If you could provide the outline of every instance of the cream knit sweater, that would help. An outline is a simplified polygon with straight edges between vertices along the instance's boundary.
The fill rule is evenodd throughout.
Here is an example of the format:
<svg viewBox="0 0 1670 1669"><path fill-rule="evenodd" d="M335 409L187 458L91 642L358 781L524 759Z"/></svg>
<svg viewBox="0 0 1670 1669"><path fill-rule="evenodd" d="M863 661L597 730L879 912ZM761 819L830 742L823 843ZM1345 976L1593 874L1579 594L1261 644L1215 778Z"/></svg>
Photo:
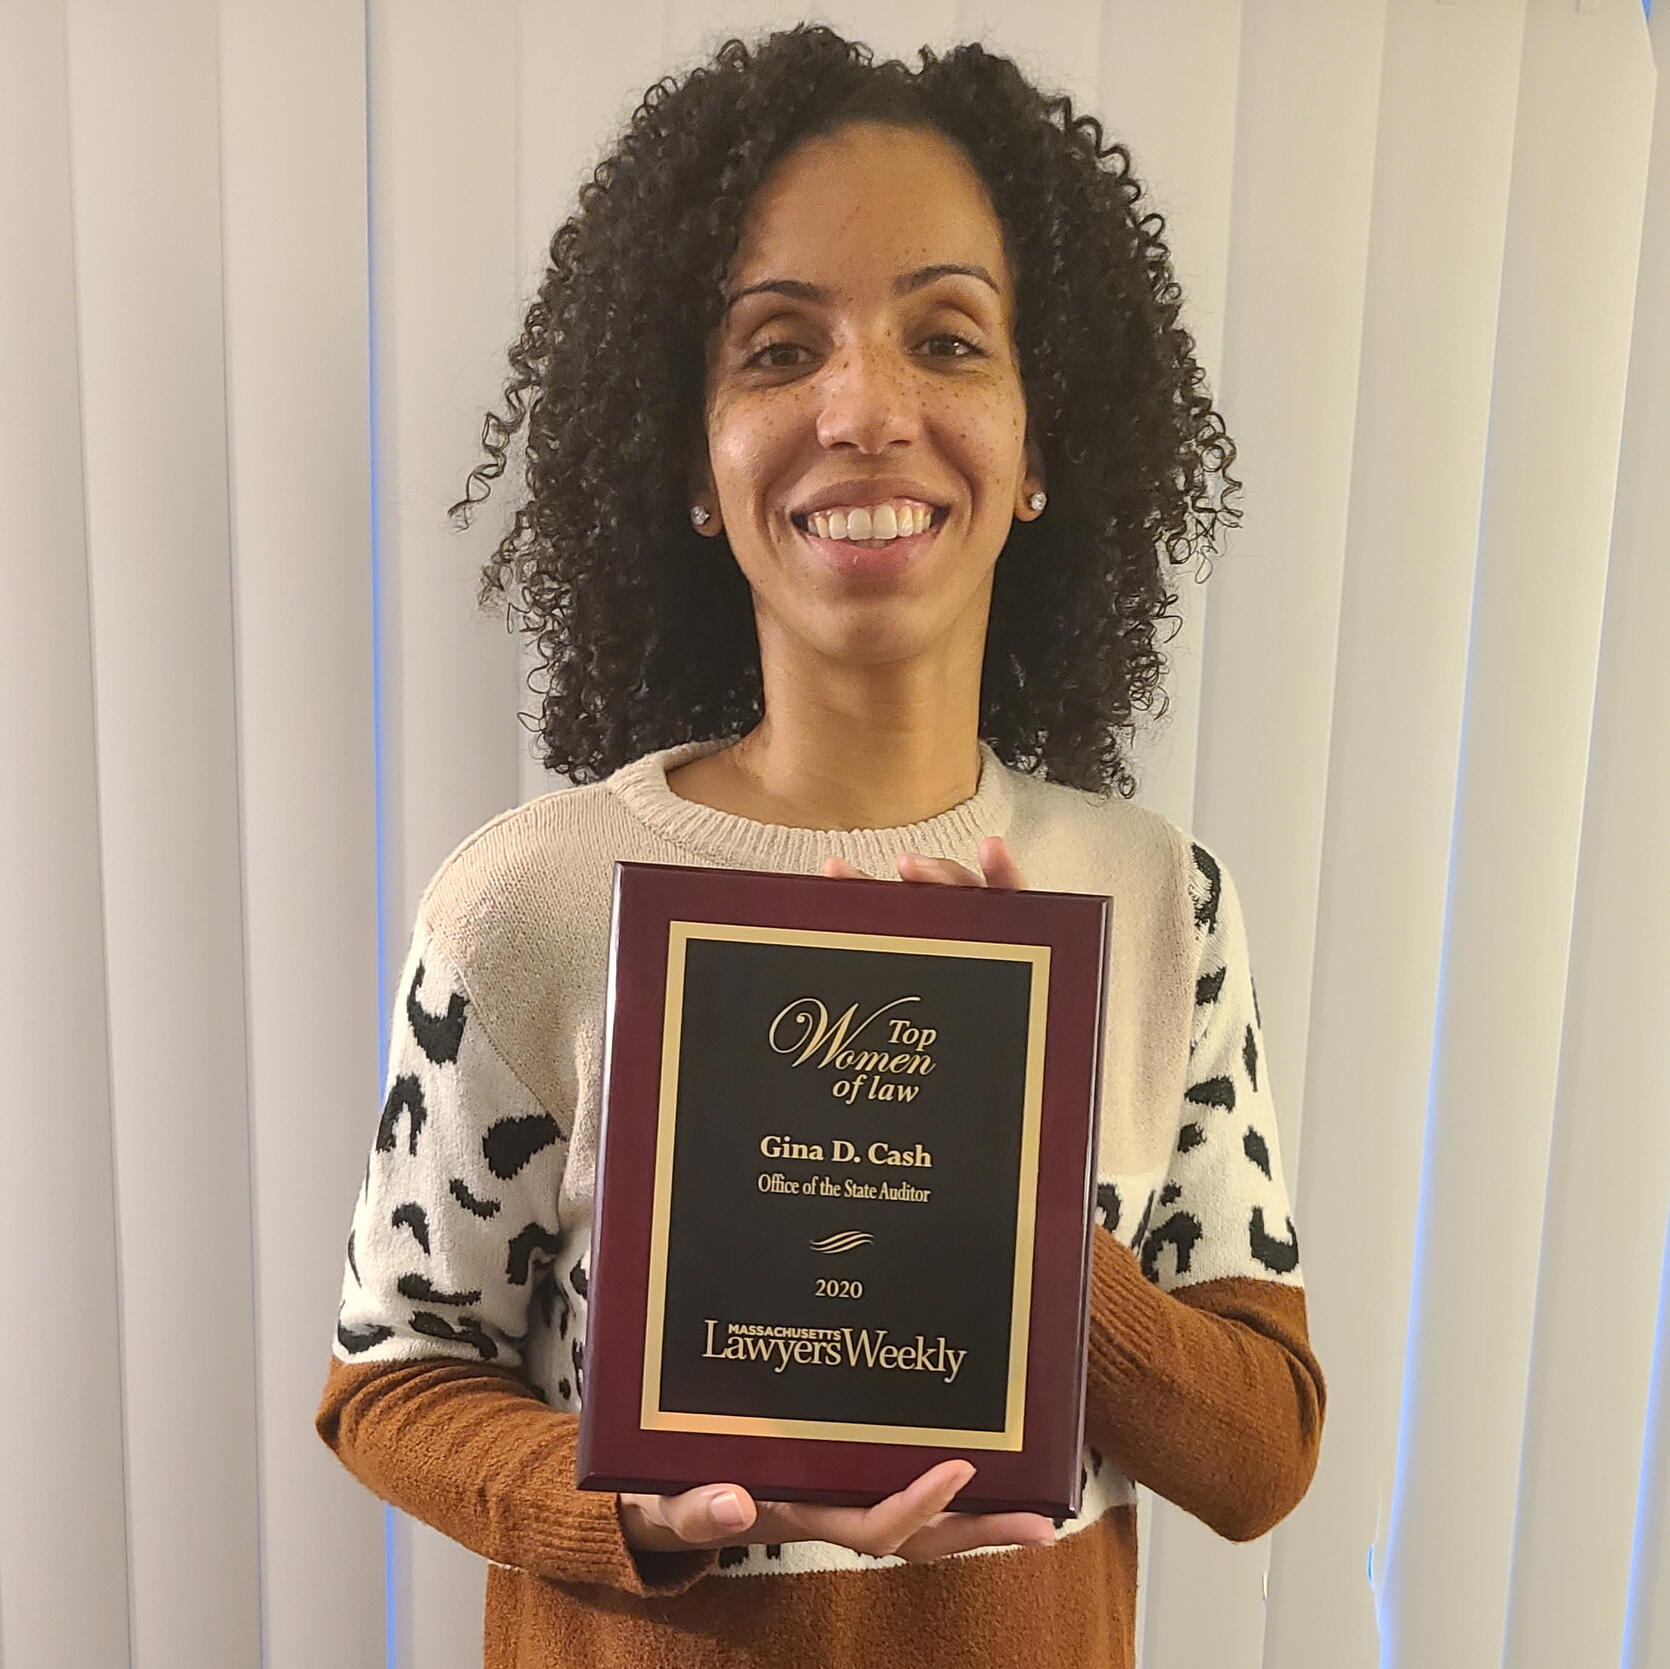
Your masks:
<svg viewBox="0 0 1670 1669"><path fill-rule="evenodd" d="M1237 1540L1262 1534L1301 1499L1314 1469L1325 1404L1324 1379L1309 1349L1301 1274L1279 1154L1242 916L1233 883L1218 857L1155 813L1013 772L985 746L975 795L931 820L889 830L818 831L763 825L678 798L666 772L724 744L708 740L648 754L599 784L555 791L497 817L460 844L425 888L397 993L383 1106L355 1210L318 1433L364 1485L487 1558L485 1669L615 1665L742 1666L1131 1665L1136 1565L1134 1479ZM622 1536L614 1496L573 1489L574 1448L585 1373L586 1281L599 1110L612 865L616 859L811 873L833 852L882 877L906 849L975 864L977 842L1001 833L1032 887L1110 895L1113 915L1082 1507L1046 1549L983 1550L917 1566L813 1542L676 1555L635 1555Z"/></svg>

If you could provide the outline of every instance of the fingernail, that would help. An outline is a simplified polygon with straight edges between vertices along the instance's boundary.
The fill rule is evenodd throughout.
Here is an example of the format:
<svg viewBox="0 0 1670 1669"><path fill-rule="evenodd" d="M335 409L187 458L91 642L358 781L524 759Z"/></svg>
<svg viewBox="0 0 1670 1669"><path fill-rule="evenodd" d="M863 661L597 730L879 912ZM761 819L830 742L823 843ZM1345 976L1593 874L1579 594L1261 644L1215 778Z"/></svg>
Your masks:
<svg viewBox="0 0 1670 1669"><path fill-rule="evenodd" d="M747 1513L740 1496L733 1491L727 1491L712 1498L710 1506L714 1518L721 1525L731 1529L741 1528L747 1521Z"/></svg>

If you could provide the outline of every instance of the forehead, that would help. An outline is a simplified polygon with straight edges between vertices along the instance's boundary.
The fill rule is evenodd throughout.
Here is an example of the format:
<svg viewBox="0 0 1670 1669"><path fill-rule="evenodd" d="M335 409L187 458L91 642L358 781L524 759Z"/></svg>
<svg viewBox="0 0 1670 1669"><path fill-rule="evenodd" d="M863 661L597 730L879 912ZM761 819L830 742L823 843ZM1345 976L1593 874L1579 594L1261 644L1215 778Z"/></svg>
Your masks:
<svg viewBox="0 0 1670 1669"><path fill-rule="evenodd" d="M886 287L900 270L928 261L983 265L1006 293L1009 285L1000 226L982 181L963 153L942 134L865 121L806 140L789 152L766 179L749 208L729 274L728 292L768 277L801 278L857 293Z"/></svg>

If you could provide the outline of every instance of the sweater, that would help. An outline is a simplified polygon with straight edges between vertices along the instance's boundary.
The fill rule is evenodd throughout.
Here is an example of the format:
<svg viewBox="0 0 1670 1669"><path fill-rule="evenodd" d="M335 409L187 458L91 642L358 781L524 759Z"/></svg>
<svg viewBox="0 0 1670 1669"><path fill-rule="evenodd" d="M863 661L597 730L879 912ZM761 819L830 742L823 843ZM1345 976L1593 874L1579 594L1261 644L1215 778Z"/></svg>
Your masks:
<svg viewBox="0 0 1670 1669"><path fill-rule="evenodd" d="M1133 1669L1137 1558L1135 1485L1141 1482L1234 1541L1259 1537L1296 1506L1315 1471L1327 1390L1308 1340L1304 1287L1278 1144L1243 918L1233 879L1216 853L1151 810L1009 769L983 741L976 792L941 814L910 826L829 832L763 824L679 798L667 771L726 742L706 740L651 752L600 782L548 792L489 821L451 852L423 891L393 1005L385 1094L347 1238L340 1307L315 1429L365 1487L485 1558L484 1669L759 1669L873 1669L874 1664ZM1003 834L1029 886L1114 899L1092 1252L1082 1503L1046 1547L982 1549L917 1564L812 1542L668 1553L638 1553L626 1543L615 1494L574 1488L578 1414L585 1392L587 1281L601 1098L612 869L615 859L813 874L831 852L882 878L907 849L976 865L979 839Z"/></svg>

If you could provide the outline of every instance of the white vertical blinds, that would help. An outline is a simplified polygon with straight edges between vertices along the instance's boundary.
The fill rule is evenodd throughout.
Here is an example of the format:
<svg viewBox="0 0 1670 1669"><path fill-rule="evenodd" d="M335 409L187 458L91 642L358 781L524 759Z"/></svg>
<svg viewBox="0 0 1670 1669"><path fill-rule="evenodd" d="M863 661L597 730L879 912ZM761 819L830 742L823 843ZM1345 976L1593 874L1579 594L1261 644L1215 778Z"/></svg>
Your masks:
<svg viewBox="0 0 1670 1669"><path fill-rule="evenodd" d="M529 705L517 683L516 644L500 617L475 611L475 573L509 514L498 496L466 535L452 529L444 510L461 496L463 472L475 462L483 407L502 379L505 347L519 334L515 301L516 109L535 89L519 85L515 6L459 6L439 0L372 0L366 10L366 120L368 145L374 548L378 586L381 944L386 981L399 969L421 888L448 852L470 831L519 799L517 705ZM390 1509L390 1620L396 1669L448 1669L480 1660L482 1560L425 1525Z"/></svg>
<svg viewBox="0 0 1670 1669"><path fill-rule="evenodd" d="M310 1419L331 1341L317 1326L318 1295L340 1282L343 1251L382 1082L375 1041L387 1010L378 990L377 751L373 653L373 367L368 300L364 17L356 6L271 6L246 0L218 8L221 276L225 313L226 464L230 504L246 963L247 1080L260 1513L259 1642L229 1664L381 1663L384 1649L382 1507L345 1477L346 1489L316 1466ZM135 1663L189 1662L198 1650L187 1615L161 1639L141 1640ZM214 1379L215 1330L196 1320L174 1372ZM332 1594L358 1594L356 1605L316 1604L326 1569ZM226 1101L216 1114L235 1128L241 1109Z"/></svg>
<svg viewBox="0 0 1670 1669"><path fill-rule="evenodd" d="M1439 996L1435 1019L1417 1254L1387 1572L1395 1664L1503 1662L1510 1584L1518 1591L1511 1663L1529 1665L1616 1660L1624 1585L1616 1569L1585 1591L1560 1520L1608 1500L1614 1419L1639 1465L1640 1402L1652 1335L1629 1301L1631 1278L1588 1240L1613 1241L1605 1197L1590 1197L1579 1221L1563 1209L1576 1176L1549 1164L1568 1023L1584 981L1607 977L1608 953L1581 967L1573 957L1574 906L1637 270L1655 76L1639 45L1640 15L1533 4L1526 12L1508 199ZM1603 1356L1560 1362L1532 1346L1538 1302L1575 1274L1604 1321ZM1590 1389L1604 1361L1609 1416L1593 1445L1580 1428L1563 1429L1554 1444L1526 1424L1528 1387L1551 1390L1575 1370ZM1567 1075L1564 1103L1608 1173L1626 1158L1612 1140L1612 1104ZM1541 1460L1523 1478L1520 1455Z"/></svg>
<svg viewBox="0 0 1670 1669"><path fill-rule="evenodd" d="M1667 828L1665 761L1670 741L1670 677L1663 655L1670 591L1662 518L1651 496L1660 483L1670 417L1670 114L1660 92L1646 167L1620 158L1614 237L1626 242L1643 171L1647 193L1626 363L1621 318L1612 321L1609 372L1623 381L1621 407L1593 413L1599 434L1587 461L1595 522L1611 511L1611 541L1590 734L1545 1211L1542 1222L1510 1578L1506 1660L1538 1668L1593 1657L1639 1669L1670 1660L1670 1537L1666 1536L1667 1363L1657 1359L1657 1409L1651 1407L1654 1337L1670 1317L1664 1258L1665 1179L1670 1176L1670 1117L1666 1117L1666 1073L1649 1046L1670 1007L1670 984L1656 938L1670 919L1670 880L1661 861ZM1622 430L1616 462L1604 458L1611 421ZM1670 15L1652 23L1662 65Z"/></svg>
<svg viewBox="0 0 1670 1669"><path fill-rule="evenodd" d="M1463 702L1523 9L1398 5L1386 13L1362 342L1328 777L1327 838L1321 867L1306 1077L1308 1110L1298 1192L1315 1341L1330 1363L1330 1423L1311 1497L1328 1505L1281 1526L1273 1540L1268 1656L1297 1664L1337 1643L1342 1663L1378 1662L1376 1598L1399 1450L1399 1404Z"/></svg>
<svg viewBox="0 0 1670 1669"><path fill-rule="evenodd" d="M0 1361L0 1662L54 1669L129 1661L129 1557L118 1256L93 669L79 400L79 358L64 21L47 3L0 9L0 208L7 226L31 232L0 238L0 442L17 486L0 543L0 859L18 880L7 912L21 944L0 962L0 1000L9 1048L0 1101L0 1269L7 1271L9 1340Z"/></svg>
<svg viewBox="0 0 1670 1669"><path fill-rule="evenodd" d="M499 810L551 786L516 715L530 663L498 615L473 610L478 566L509 525L509 471L466 534L448 524L556 226L650 81L803 13L773 0L621 0L605 9L516 3L15 0L0 11L0 210L0 391L0 429L16 482L0 548L0 834L24 941L0 977L13 1054L0 1109L0 1260L11 1293L0 1400L0 1662L38 1668L452 1669L480 1659L482 1561L360 1490L313 1435L354 1193L378 1111L379 1034L419 888L457 841ZM1657 498L1670 432L1670 125L1658 87L1670 22L1626 0L1058 0L1033 6L855 0L817 14L887 56L979 37L1104 121L1165 215L1191 328L1239 451L1246 517L1203 587L1183 568L1168 721L1141 741L1142 799L1223 851L1245 900L1329 1419L1309 1496L1271 1535L1241 1547L1144 1498L1143 1669L1413 1669L1670 1663L1670 1070L1654 1046L1670 1006L1669 561Z"/></svg>
<svg viewBox="0 0 1670 1669"><path fill-rule="evenodd" d="M199 0L165 6L67 9L68 157L73 209L82 497L60 507L85 525L103 917L128 1537L127 1584L133 1662L166 1662L180 1641L203 1661L248 1662L260 1649L257 1320L253 1281L241 736L234 648L220 138L221 96L214 7ZM78 1230L78 1175L58 1172L31 1181L58 1194L62 1223L16 1271L50 1282L54 1241ZM36 1347L40 1389L50 1387L53 1333L76 1322L68 1303ZM73 1050L81 1014L56 1017L57 1050ZM8 307L6 329L28 330L31 321ZM29 1662L30 1644L7 1640L8 1653ZM51 1103L13 1114L51 1120ZM60 1589L59 1610L78 1604L73 1588ZM27 412L31 389L8 389Z"/></svg>

